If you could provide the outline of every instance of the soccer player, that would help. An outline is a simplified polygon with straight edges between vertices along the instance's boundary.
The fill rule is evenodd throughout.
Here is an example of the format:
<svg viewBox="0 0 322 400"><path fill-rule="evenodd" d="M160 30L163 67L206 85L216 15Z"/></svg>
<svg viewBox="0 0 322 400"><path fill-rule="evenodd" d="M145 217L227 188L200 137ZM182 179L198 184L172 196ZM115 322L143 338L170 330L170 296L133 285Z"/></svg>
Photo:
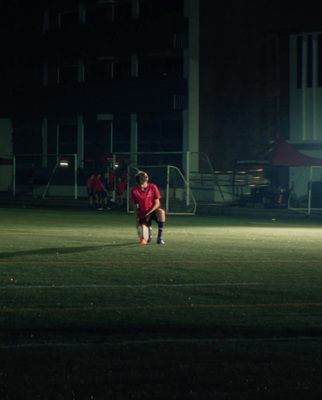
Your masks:
<svg viewBox="0 0 322 400"><path fill-rule="evenodd" d="M101 173L97 173L95 176L94 181L95 197L96 205L97 210L102 210L101 201L102 203L101 192L102 188L101 181Z"/></svg>
<svg viewBox="0 0 322 400"><path fill-rule="evenodd" d="M136 176L137 186L131 190L131 203L134 204L134 210L137 227L145 223L149 228L149 238L147 242L144 238L141 238L140 244L146 244L151 242L151 228L152 219L158 223L158 231L157 244L165 244L162 238L164 223L165 223L166 215L165 211L160 207L161 205L160 201L161 197L159 189L155 184L149 183L149 177L147 173L143 171L139 171Z"/></svg>
<svg viewBox="0 0 322 400"><path fill-rule="evenodd" d="M87 190L89 198L89 206L90 208L94 208L94 200L93 202L95 189L95 184L94 177L95 179L95 174L91 174L87 181Z"/></svg>
<svg viewBox="0 0 322 400"><path fill-rule="evenodd" d="M109 185L109 173L107 172L105 172L103 177L101 180L101 202L102 202L101 206L103 206L103 202L104 202L105 210L108 211L110 210L110 207L108 206L109 200L108 196L110 188Z"/></svg>

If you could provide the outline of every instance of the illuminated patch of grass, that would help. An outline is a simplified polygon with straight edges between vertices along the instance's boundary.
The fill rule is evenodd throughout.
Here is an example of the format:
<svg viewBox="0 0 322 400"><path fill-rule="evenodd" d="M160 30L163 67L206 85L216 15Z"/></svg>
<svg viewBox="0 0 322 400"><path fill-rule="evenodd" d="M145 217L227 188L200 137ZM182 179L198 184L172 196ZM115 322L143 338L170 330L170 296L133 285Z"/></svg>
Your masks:
<svg viewBox="0 0 322 400"><path fill-rule="evenodd" d="M311 398L321 391L319 380L322 371L321 348L322 318L321 276L322 254L320 248L322 233L318 222L309 220L287 221L258 220L242 218L169 216L164 233L165 246L155 244L157 227L153 225L153 243L146 246L139 245L132 215L116 212L102 213L85 210L26 209L8 208L0 211L1 224L0 275L0 319L1 359L6 361L0 365L0 398L85 399L188 399L231 398L262 398L280 393L293 398L304 396Z"/></svg>

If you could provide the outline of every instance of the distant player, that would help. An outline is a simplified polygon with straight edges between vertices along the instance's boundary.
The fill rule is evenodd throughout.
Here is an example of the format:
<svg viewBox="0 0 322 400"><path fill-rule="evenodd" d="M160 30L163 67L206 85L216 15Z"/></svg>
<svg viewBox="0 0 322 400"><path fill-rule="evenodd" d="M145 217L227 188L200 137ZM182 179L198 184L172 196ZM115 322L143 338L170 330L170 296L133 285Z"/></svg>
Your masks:
<svg viewBox="0 0 322 400"><path fill-rule="evenodd" d="M98 210L102 210L101 203L102 203L101 192L102 188L101 177L101 173L97 173L95 176L94 181L95 199L96 203L96 207Z"/></svg>
<svg viewBox="0 0 322 400"><path fill-rule="evenodd" d="M147 241L143 236L141 239L140 244L146 244L151 242L151 225L153 219L158 223L158 231L157 244L164 244L162 237L166 214L164 210L160 207L161 205L160 201L161 197L159 189L155 184L149 183L149 178L147 173L143 171L139 171L136 176L137 187L134 187L131 191L131 203L134 204L134 210L137 226L146 225L149 227L149 237Z"/></svg>
<svg viewBox="0 0 322 400"><path fill-rule="evenodd" d="M95 174L91 174L87 181L87 189L89 200L89 207L93 208L94 206L94 200L95 184L94 177L95 179Z"/></svg>
<svg viewBox="0 0 322 400"><path fill-rule="evenodd" d="M126 184L122 179L120 176L117 180L116 187L116 202L118 207L122 207L123 205L123 195L126 185Z"/></svg>

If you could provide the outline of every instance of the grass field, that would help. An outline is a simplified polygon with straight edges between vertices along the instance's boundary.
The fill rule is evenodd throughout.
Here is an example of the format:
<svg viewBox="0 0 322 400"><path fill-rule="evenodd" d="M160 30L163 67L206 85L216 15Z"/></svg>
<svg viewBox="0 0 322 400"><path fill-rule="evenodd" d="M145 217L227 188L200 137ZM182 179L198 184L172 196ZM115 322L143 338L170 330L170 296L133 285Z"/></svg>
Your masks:
<svg viewBox="0 0 322 400"><path fill-rule="evenodd" d="M0 261L0 399L89 400L138 399L262 399L280 397L286 399L319 399L322 394L322 222L315 220L283 220L197 216L170 216L165 227L164 246L156 244L156 224L153 230L153 243L146 246L139 245L134 224L134 217L118 211L100 212L85 210L30 209L7 207L0 209L1 234Z"/></svg>

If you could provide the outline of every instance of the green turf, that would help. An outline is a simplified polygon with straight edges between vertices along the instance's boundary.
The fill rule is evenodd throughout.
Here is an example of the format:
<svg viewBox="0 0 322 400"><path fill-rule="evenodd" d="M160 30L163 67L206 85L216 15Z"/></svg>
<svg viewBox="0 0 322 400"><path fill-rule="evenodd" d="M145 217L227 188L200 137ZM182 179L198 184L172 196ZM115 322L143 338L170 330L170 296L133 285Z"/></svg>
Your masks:
<svg viewBox="0 0 322 400"><path fill-rule="evenodd" d="M156 224L153 228L153 243L146 246L139 245L133 216L118 211L104 212L84 210L28 209L6 207L0 210L1 231L0 266L0 399L9 399L229 399L272 398L280 394L287 398L319 398L322 391L322 340L321 252L322 233L320 221L301 218L292 220L217 217L213 216L169 216L164 233L165 246L156 245Z"/></svg>

